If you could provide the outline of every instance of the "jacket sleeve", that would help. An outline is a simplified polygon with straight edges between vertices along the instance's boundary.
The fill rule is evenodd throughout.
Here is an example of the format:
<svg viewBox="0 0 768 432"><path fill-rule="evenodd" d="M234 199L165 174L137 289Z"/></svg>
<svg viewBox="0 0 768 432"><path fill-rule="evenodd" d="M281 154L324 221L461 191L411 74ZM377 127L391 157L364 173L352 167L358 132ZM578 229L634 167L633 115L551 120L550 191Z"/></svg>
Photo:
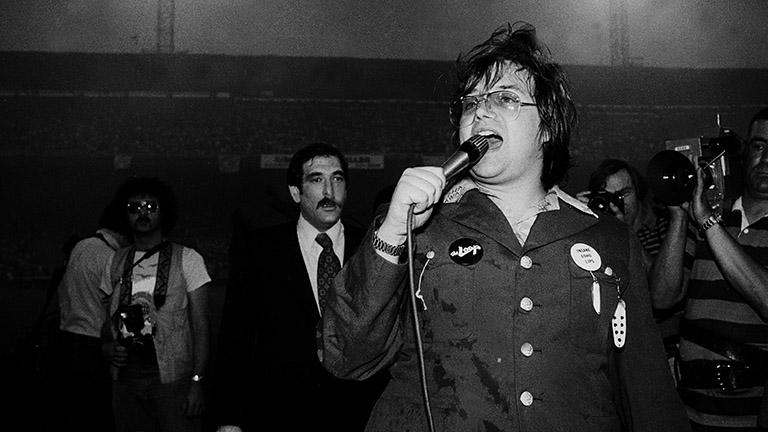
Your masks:
<svg viewBox="0 0 768 432"><path fill-rule="evenodd" d="M407 267L403 265L393 264L380 257L372 247L372 230L368 230L360 246L336 277L334 291L330 293L322 316L324 367L338 377L361 380L368 378L392 363L403 342L404 321L401 315L403 309Z"/></svg>
<svg viewBox="0 0 768 432"><path fill-rule="evenodd" d="M628 430L636 432L669 431L690 431L690 425L683 406L676 392L673 380L669 369L659 331L652 317L647 281L643 267L640 246L635 236L629 235L629 262L630 280L627 288L623 294L627 310L626 344L622 349L613 348L610 368L616 396L616 404Z"/></svg>
<svg viewBox="0 0 768 432"><path fill-rule="evenodd" d="M253 351L258 337L253 322L252 310L258 310L252 293L255 288L249 284L245 266L247 254L245 248L234 250L233 246L230 257L230 275L228 280L219 333L218 347L214 370L215 378L215 412L217 425L232 425L243 426L252 392L250 374L254 365ZM237 242L243 242L232 238L233 245Z"/></svg>

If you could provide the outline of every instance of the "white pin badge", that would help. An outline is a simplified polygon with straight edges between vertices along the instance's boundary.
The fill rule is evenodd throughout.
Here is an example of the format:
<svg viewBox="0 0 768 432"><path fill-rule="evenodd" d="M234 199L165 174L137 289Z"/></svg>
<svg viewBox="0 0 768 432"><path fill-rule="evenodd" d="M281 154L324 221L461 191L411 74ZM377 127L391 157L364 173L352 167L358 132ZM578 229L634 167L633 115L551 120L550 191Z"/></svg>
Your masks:
<svg viewBox="0 0 768 432"><path fill-rule="evenodd" d="M617 348L622 348L626 342L627 334L626 305L623 299L619 296L618 303L612 319L612 326L614 343Z"/></svg>
<svg viewBox="0 0 768 432"><path fill-rule="evenodd" d="M598 270L602 264L600 255L590 246L583 243L577 243L572 246L570 252L572 258L576 265L585 270L591 272Z"/></svg>
<svg viewBox="0 0 768 432"><path fill-rule="evenodd" d="M600 285L593 272L598 270L601 267L602 263L600 255L589 245L582 243L576 243L571 248L570 253L575 264L584 270L589 272L593 279L591 290L591 295L593 308L598 315L601 313L601 306Z"/></svg>

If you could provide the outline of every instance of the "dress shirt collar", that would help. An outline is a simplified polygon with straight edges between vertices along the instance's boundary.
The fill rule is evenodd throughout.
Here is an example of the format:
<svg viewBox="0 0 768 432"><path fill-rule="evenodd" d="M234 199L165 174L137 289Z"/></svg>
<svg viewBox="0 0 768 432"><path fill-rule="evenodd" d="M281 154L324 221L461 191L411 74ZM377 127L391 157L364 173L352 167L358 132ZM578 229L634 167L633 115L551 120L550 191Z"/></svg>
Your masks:
<svg viewBox="0 0 768 432"><path fill-rule="evenodd" d="M315 240L317 236L320 232L313 226L300 214L297 225L297 232L301 243L308 245L312 245L322 248ZM343 239L342 232L343 226L340 220L328 230L324 231L329 237L332 240L335 250L339 247L344 247L340 243Z"/></svg>

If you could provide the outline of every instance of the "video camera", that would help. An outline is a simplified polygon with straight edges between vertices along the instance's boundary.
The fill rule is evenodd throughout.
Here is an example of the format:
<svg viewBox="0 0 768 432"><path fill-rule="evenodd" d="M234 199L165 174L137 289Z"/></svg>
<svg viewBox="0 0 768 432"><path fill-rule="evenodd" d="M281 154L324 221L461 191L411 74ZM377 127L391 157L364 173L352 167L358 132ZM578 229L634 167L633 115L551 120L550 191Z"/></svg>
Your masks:
<svg viewBox="0 0 768 432"><path fill-rule="evenodd" d="M647 170L647 180L655 198L664 204L675 206L690 200L696 185L696 167L705 167L705 199L714 210L720 208L724 200L738 196L743 181L738 157L742 148L742 140L732 129L719 126L720 120L718 114L717 119L719 130L717 137L701 137L665 141L666 150L659 152L650 160Z"/></svg>

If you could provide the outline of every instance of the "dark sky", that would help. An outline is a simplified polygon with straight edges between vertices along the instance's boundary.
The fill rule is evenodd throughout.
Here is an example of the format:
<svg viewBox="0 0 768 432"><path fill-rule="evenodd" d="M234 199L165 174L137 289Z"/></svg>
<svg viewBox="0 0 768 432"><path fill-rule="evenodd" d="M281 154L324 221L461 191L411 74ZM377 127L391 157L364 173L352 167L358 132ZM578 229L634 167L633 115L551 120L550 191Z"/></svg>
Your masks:
<svg viewBox="0 0 768 432"><path fill-rule="evenodd" d="M524 20L533 24L558 61L565 64L605 65L609 59L609 0L540 0L536 1L492 0L176 0L176 51L246 55L316 56L450 60L488 36L492 30L503 23ZM629 20L630 55L644 66L710 68L733 67L768 68L768 0L626 0ZM136 52L154 47L157 0L0 0L0 50L84 51L95 52Z"/></svg>

